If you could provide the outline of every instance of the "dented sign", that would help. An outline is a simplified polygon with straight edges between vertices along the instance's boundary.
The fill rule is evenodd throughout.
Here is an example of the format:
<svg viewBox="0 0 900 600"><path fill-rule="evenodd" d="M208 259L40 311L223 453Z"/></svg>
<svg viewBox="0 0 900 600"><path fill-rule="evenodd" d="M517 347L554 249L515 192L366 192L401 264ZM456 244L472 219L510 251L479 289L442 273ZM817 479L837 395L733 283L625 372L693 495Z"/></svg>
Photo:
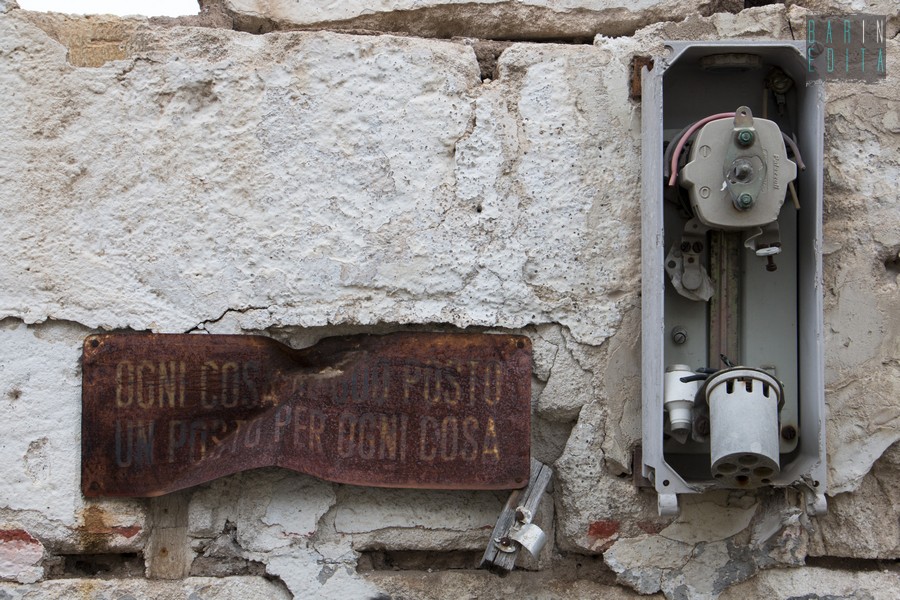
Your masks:
<svg viewBox="0 0 900 600"><path fill-rule="evenodd" d="M279 466L336 482L373 486L442 489L507 489L524 487L529 479L531 347L528 337L509 335L419 333L326 338L311 348L295 350L265 336L106 334L87 337L83 352L82 488L85 496L156 496L254 467Z"/></svg>

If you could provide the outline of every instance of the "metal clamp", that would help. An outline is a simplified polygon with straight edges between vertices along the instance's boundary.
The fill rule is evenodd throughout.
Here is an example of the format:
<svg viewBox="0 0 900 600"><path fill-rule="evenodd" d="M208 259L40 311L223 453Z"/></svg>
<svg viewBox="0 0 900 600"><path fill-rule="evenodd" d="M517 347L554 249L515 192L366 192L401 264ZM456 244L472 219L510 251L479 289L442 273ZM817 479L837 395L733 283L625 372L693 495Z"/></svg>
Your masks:
<svg viewBox="0 0 900 600"><path fill-rule="evenodd" d="M514 515L516 519L509 531L508 536L494 540L501 552L511 553L516 551L516 547L510 542L514 541L526 549L531 555L537 557L547 541L547 537L541 528L532 523L533 516L532 512L523 506L518 506Z"/></svg>

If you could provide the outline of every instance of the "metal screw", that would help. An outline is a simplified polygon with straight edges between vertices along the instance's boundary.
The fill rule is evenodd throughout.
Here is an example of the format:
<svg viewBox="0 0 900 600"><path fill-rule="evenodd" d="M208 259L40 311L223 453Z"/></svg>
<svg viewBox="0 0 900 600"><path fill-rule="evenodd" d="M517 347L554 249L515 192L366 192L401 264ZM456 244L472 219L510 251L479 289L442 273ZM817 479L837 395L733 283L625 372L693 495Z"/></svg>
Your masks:
<svg viewBox="0 0 900 600"><path fill-rule="evenodd" d="M774 261L774 257L770 255L768 256L767 257L767 261L766 270L769 272L773 272L777 270L777 266Z"/></svg>
<svg viewBox="0 0 900 600"><path fill-rule="evenodd" d="M521 524L530 523L533 516L532 512L523 506L518 506L515 511L515 516L516 522Z"/></svg>
<svg viewBox="0 0 900 600"><path fill-rule="evenodd" d="M795 439L797 435L797 432L794 426L790 425L786 425L788 426L783 427L781 431L781 435L785 440L789 441Z"/></svg>
<svg viewBox="0 0 900 600"><path fill-rule="evenodd" d="M514 547L512 539L508 536L504 536L499 538L495 538L494 541L496 544L499 551L506 553L511 553L516 551L516 548Z"/></svg>
<svg viewBox="0 0 900 600"><path fill-rule="evenodd" d="M690 251L691 247L691 246L690 242L686 241L682 242L680 247L682 251L682 252L686 252Z"/></svg>
<svg viewBox="0 0 900 600"><path fill-rule="evenodd" d="M749 209L753 205L754 201L752 195L744 193L739 196L738 201L739 208L744 209Z"/></svg>
<svg viewBox="0 0 900 600"><path fill-rule="evenodd" d="M700 435L704 436L709 435L710 429L710 423L708 418L701 417L696 420L695 425L696 432Z"/></svg>
<svg viewBox="0 0 900 600"><path fill-rule="evenodd" d="M740 145L745 146L750 146L753 142L755 137L753 131L749 129L744 129L739 131L737 135L737 140Z"/></svg>
<svg viewBox="0 0 900 600"><path fill-rule="evenodd" d="M497 550L508 553L517 551L514 545L513 547L512 539L506 535L501 538L494 538L494 543L497 544Z"/></svg>
<svg viewBox="0 0 900 600"><path fill-rule="evenodd" d="M680 326L676 326L672 331L671 335L674 343L679 345L684 344L687 340L687 333L685 328Z"/></svg>

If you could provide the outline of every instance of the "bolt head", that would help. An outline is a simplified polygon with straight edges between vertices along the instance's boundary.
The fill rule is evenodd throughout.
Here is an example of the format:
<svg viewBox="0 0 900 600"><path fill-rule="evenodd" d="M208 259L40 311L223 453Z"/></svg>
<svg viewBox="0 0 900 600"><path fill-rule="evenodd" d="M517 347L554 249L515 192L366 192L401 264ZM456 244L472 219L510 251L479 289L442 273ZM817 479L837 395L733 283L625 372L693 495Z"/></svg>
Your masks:
<svg viewBox="0 0 900 600"><path fill-rule="evenodd" d="M744 209L748 209L753 205L754 201L753 196L745 193L740 195L738 199L738 204L739 208Z"/></svg>
<svg viewBox="0 0 900 600"><path fill-rule="evenodd" d="M752 144L754 140L755 136L753 131L748 129L743 129L737 133L737 140L740 145L744 146L748 146Z"/></svg>
<svg viewBox="0 0 900 600"><path fill-rule="evenodd" d="M736 166L734 170L734 178L740 181L747 181L751 179L753 174L753 168L749 163L743 162Z"/></svg>
<svg viewBox="0 0 900 600"><path fill-rule="evenodd" d="M784 426L781 431L781 434L784 439L789 441L794 439L797 435L796 429L790 425Z"/></svg>

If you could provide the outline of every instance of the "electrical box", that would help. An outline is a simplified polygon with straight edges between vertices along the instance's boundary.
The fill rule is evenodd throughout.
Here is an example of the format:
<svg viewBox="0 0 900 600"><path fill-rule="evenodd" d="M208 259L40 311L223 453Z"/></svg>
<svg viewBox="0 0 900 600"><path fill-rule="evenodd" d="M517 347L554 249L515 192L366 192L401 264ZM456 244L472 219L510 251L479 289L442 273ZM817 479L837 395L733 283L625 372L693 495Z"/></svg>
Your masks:
<svg viewBox="0 0 900 600"><path fill-rule="evenodd" d="M659 514L678 513L678 495L708 490L795 486L805 490L811 514L824 513L826 478L821 248L822 228L823 86L807 85L808 67L803 42L667 42L667 56L657 57L642 73L643 184L642 189L642 474L659 493Z"/></svg>

